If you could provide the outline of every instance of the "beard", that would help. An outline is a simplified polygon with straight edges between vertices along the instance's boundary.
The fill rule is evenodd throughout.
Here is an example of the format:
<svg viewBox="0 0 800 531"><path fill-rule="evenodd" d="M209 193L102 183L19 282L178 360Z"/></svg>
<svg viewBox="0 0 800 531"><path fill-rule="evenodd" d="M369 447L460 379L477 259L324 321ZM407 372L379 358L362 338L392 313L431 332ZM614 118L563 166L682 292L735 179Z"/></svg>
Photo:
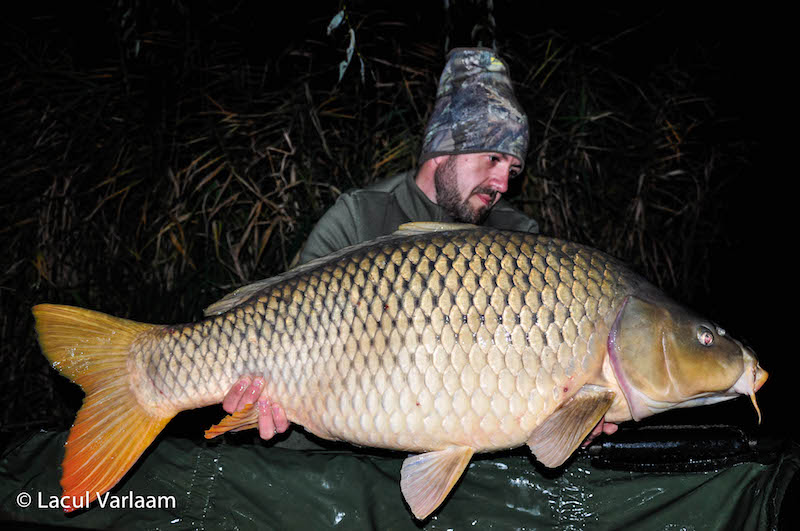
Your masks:
<svg viewBox="0 0 800 531"><path fill-rule="evenodd" d="M488 215L498 192L495 190L483 187L477 187L470 192L467 197L462 199L458 187L458 179L456 169L455 157L450 156L445 162L437 167L434 172L434 180L437 204L458 222L476 224L481 224ZM469 198L476 194L485 194L491 197L489 205L476 208L470 205Z"/></svg>

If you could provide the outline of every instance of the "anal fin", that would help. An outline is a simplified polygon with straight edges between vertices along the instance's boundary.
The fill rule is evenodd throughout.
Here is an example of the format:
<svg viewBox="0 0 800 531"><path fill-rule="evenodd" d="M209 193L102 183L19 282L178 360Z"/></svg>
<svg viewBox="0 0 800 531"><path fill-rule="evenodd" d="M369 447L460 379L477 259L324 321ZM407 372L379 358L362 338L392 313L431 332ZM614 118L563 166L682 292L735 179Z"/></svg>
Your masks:
<svg viewBox="0 0 800 531"><path fill-rule="evenodd" d="M218 436L230 431L235 432L250 429L258 428L258 408L252 404L247 404L244 408L233 413L225 417L219 422L205 431L205 438L210 439Z"/></svg>
<svg viewBox="0 0 800 531"><path fill-rule="evenodd" d="M534 430L528 440L528 445L535 456L541 463L550 468L558 467L565 462L602 418L611 406L616 394L606 388L592 385L586 385Z"/></svg>
<svg viewBox="0 0 800 531"><path fill-rule="evenodd" d="M422 520L432 513L444 500L462 475L474 452L474 448L466 447L450 447L443 450L430 452L412 456L404 460L401 470L401 492L416 518Z"/></svg>

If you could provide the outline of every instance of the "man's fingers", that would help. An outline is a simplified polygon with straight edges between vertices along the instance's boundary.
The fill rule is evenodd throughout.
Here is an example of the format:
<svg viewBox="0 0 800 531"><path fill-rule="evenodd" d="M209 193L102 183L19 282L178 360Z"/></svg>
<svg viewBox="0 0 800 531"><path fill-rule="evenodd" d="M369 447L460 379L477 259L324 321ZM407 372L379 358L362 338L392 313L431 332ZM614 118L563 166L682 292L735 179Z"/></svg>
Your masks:
<svg viewBox="0 0 800 531"><path fill-rule="evenodd" d="M598 436L602 434L610 435L614 433L618 430L618 425L613 423L606 422L603 418L602 420L594 427L592 431L581 445L582 447L586 447Z"/></svg>
<svg viewBox="0 0 800 531"><path fill-rule="evenodd" d="M238 408L240 400L243 396L246 390L250 387L251 381L249 377L243 377L234 385L225 397L222 403L224 411L230 414L234 413Z"/></svg>
<svg viewBox="0 0 800 531"><path fill-rule="evenodd" d="M245 376L240 379L232 388L225 397L222 404L226 412L231 413L241 409L246 405L256 403L261 393L265 383L263 378L258 377L253 380Z"/></svg>
<svg viewBox="0 0 800 531"><path fill-rule="evenodd" d="M265 383L263 377L256 377L245 391L239 402L237 409L242 409L246 404L255 404L261 394L261 393Z"/></svg>
<svg viewBox="0 0 800 531"><path fill-rule="evenodd" d="M223 400L223 407L229 415L249 404L257 404L258 412L258 423L259 435L265 440L269 440L277 433L283 433L289 428L290 424L287 418L285 411L280 404L272 403L269 397L261 396L266 382L261 376L253 379L249 377L242 377L231 389Z"/></svg>
<svg viewBox="0 0 800 531"><path fill-rule="evenodd" d="M259 400L257 405L259 413L258 418L258 428L260 437L265 440L269 440L277 433L274 422L271 404L268 400Z"/></svg>
<svg viewBox="0 0 800 531"><path fill-rule="evenodd" d="M619 426L618 425L613 423L605 422L602 429L603 433L610 435L614 433L618 430Z"/></svg>
<svg viewBox="0 0 800 531"><path fill-rule="evenodd" d="M271 413L274 424L275 429L277 433L282 433L286 431L289 427L289 422L286 416L284 409L278 403L273 403L271 406Z"/></svg>

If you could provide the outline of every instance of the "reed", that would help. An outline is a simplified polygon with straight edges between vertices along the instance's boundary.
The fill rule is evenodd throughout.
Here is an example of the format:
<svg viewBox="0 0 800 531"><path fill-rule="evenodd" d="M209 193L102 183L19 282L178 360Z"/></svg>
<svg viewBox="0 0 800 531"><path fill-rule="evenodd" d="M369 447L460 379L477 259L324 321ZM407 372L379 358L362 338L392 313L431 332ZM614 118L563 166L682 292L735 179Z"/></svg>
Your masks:
<svg viewBox="0 0 800 531"><path fill-rule="evenodd" d="M214 41L167 16L134 27L116 6L104 13L112 33L108 53L87 57L59 43L59 34L42 38L20 31L7 35L7 58L0 81L2 136L0 223L0 323L1 399L0 436L35 428L67 428L80 402L80 392L55 375L35 343L30 306L41 301L79 305L148 322L177 322L198 319L203 308L239 285L289 269L312 226L342 191L416 166L421 134L432 106L443 59L440 39L408 32L409 22L379 11L349 14L365 76L353 61L339 81L339 66L348 43L340 34L325 35L326 18L309 23L310 38L289 42L279 53L259 54L231 30L214 32ZM711 241L719 239L720 208L713 198L727 185L731 146L708 140L715 120L713 101L693 91L690 73L675 64L664 65L649 80L631 79L607 66L603 46L577 45L553 32L534 36L510 34L498 39L498 48L510 64L519 99L528 112L533 132L525 173L512 183L511 201L540 222L542 232L599 247L630 262L667 291L688 302L703 292Z"/></svg>

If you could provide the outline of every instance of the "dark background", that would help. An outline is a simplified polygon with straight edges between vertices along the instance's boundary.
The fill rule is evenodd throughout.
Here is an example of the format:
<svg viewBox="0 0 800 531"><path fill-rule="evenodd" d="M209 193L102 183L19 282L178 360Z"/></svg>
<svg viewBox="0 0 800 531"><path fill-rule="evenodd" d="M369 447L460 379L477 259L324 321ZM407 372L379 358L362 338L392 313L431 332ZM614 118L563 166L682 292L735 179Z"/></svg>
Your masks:
<svg viewBox="0 0 800 531"><path fill-rule="evenodd" d="M496 22L494 37L501 43L517 34L534 35L552 30L580 48L592 49L602 43L603 53L586 55L636 82L646 82L660 64L678 63L691 78L695 90L713 101L716 122L703 131L705 142L741 146L733 155L736 174L714 199L725 213L715 220L722 236L709 243L711 272L703 290L680 297L721 323L733 335L752 345L771 377L757 397L765 420L760 428L755 428L755 415L746 398L697 413L700 422L730 421L753 429L755 434L800 438L791 402L797 377L793 364L796 347L796 224L794 212L794 97L788 90L796 62L782 26L787 14L768 12L753 6L716 11L647 7L627 9L559 7L529 2L495 1L493 14ZM329 63L333 73L348 41L325 36L325 25L341 7L337 2L238 3L226 8L226 2L201 2L190 5L177 2L115 2L110 9L101 2L76 4L25 2L4 23L4 95L15 85L13 65L33 58L24 54L69 55L77 72L119 60L119 28L110 22L109 9L129 10L139 18L139 27L192 31L202 47L228 46L233 41L242 61L258 64L276 60L311 40L329 53L316 60ZM346 5L353 23L369 21L369 12L399 21L403 29L392 29L391 47L426 40L443 49L446 33L452 46L477 44L471 30L486 20L484 3L453 2L449 14L436 2L354 2ZM153 77L148 93L154 110L174 96L174 87L156 80L169 78L169 63L151 66L165 71ZM26 287L9 283L0 286L4 312L28 312L28 307L9 302ZM0 138L8 153L2 155L8 172L15 127L5 116ZM360 44L379 57L378 33L355 27ZM23 330L6 328L3 342L34 342L29 327ZM15 181L0 174L2 204L7 206ZM524 55L525 51L500 47L501 55ZM10 223L2 237L11 238L14 225ZM20 258L26 265L33 261L33 256ZM353 63L347 75L357 77Z"/></svg>

